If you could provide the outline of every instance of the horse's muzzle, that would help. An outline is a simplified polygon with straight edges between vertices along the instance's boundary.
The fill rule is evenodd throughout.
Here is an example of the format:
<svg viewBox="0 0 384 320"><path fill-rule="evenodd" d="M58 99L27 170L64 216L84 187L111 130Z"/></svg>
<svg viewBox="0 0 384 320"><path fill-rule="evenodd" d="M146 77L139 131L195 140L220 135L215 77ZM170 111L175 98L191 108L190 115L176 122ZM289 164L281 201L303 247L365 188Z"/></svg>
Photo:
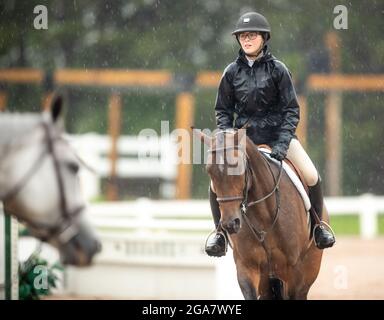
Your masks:
<svg viewBox="0 0 384 320"><path fill-rule="evenodd" d="M79 233L75 236L66 244L60 249L62 262L64 264L79 266L87 266L91 264L94 257L97 253L101 251L101 244L99 240L91 230L87 228L81 228Z"/></svg>
<svg viewBox="0 0 384 320"><path fill-rule="evenodd" d="M240 228L240 220L239 218L235 218L226 223L223 223L223 227L229 234L233 234L238 232Z"/></svg>

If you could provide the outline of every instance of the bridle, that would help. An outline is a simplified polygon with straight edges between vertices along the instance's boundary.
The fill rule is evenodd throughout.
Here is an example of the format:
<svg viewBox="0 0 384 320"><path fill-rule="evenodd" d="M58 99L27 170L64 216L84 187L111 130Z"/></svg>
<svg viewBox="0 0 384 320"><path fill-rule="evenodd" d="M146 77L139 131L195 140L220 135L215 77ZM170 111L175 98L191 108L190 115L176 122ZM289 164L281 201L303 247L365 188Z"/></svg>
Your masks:
<svg viewBox="0 0 384 320"><path fill-rule="evenodd" d="M259 241L263 242L267 233L271 231L275 225L278 219L280 211L280 200L279 187L282 174L282 162L280 161L278 177L276 179L269 162L264 156L262 157L267 164L274 181L274 187L271 192L261 198L254 201L248 202L249 189L248 188L249 177L253 178L253 172L251 167L249 164L249 157L245 150L244 150L237 145L222 147L213 149L209 149L208 152L213 153L225 151L230 150L237 150L242 152L245 156L244 158L245 168L244 178L245 182L243 190L241 195L217 197L217 201L221 203L237 201L241 201L240 207L242 215L245 221L252 232ZM270 226L267 230L260 230L255 227L250 221L247 212L248 208L260 203L264 201L273 195L274 193L276 197L276 207L274 217Z"/></svg>
<svg viewBox="0 0 384 320"><path fill-rule="evenodd" d="M63 175L60 169L59 161L55 151L54 142L64 139L59 135L54 134L52 126L48 120L43 119L38 127L43 127L45 135L44 138L45 146L31 167L21 179L8 191L3 194L0 194L0 201L5 202L10 200L16 196L33 176L37 173L41 166L45 157L51 156L53 163L59 192L60 210L61 215L59 221L54 225L47 225L43 223L37 223L25 218L19 219L32 227L32 228L46 230L46 236L39 236L41 240L47 242L53 238L56 238L60 245L64 245L74 237L79 232L78 228L74 222L84 208L83 204L70 211L68 207L64 184Z"/></svg>

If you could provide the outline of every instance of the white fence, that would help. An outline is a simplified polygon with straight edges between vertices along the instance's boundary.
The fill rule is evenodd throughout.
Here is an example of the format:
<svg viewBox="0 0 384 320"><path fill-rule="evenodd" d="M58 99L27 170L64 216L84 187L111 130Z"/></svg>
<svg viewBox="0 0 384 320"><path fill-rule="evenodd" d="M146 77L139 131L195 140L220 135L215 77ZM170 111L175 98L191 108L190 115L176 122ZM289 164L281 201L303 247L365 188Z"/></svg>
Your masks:
<svg viewBox="0 0 384 320"><path fill-rule="evenodd" d="M203 250L207 235L213 228L208 200L188 201L157 201L145 199L130 202L96 203L89 206L89 215L91 222L97 229L102 240L103 250L96 260L95 266L85 270L70 268L67 272L67 293L90 296L155 299L242 299L237 283L235 267L230 251L225 258L217 259L208 257ZM360 235L365 238L374 238L378 231L377 215L384 213L384 197L376 197L372 195L364 195L359 197L335 198L327 198L325 202L332 216L347 214L357 214L360 218Z"/></svg>
<svg viewBox="0 0 384 320"><path fill-rule="evenodd" d="M357 197L334 197L326 198L325 202L331 217L337 215L357 214L359 218L359 228L361 238L370 239L376 237L378 234L378 218L379 214L384 214L384 196L377 196L370 194L365 194Z"/></svg>
<svg viewBox="0 0 384 320"><path fill-rule="evenodd" d="M126 228L134 230L137 232L144 232L150 230L155 231L206 232L212 229L212 224L209 203L207 200L165 201L160 201L145 199L138 199L140 200L129 202L95 203L90 205L90 216L96 227L113 229L116 228ZM360 235L364 238L372 238L378 235L378 215L384 213L384 197L366 194L358 197L330 197L325 199L325 204L331 216L342 215L359 215Z"/></svg>
<svg viewBox="0 0 384 320"><path fill-rule="evenodd" d="M118 158L116 168L117 176L123 178L156 178L160 179L160 195L164 198L173 198L175 194L175 182L177 174L177 154L176 145L168 134L160 137L154 136L120 136L118 140L117 147ZM109 177L111 170L111 163L108 155L111 149L111 140L109 136L91 133L80 135L68 135L67 137L82 159L92 168L96 171L97 175L86 170L80 170L80 179L85 197L89 200L100 194L100 178L104 178Z"/></svg>

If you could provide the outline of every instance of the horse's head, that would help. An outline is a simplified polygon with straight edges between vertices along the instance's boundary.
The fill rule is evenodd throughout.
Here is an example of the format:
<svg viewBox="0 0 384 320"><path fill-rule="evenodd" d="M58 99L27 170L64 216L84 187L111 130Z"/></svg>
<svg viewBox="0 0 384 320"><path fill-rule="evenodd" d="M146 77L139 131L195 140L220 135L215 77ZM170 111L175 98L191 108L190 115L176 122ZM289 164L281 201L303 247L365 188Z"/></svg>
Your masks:
<svg viewBox="0 0 384 320"><path fill-rule="evenodd" d="M222 227L230 233L237 233L241 226L241 205L250 187L250 181L248 181L248 170L246 150L246 139L245 130L218 131L213 137L209 137L202 132L196 132L200 137L203 142L209 146L207 162L206 168L211 180L211 188L216 194L220 206L221 218L220 222Z"/></svg>
<svg viewBox="0 0 384 320"><path fill-rule="evenodd" d="M63 137L64 130L60 120L62 112L62 98L58 96L54 98L49 112L45 112L33 125L23 130L18 130L19 134L6 147L1 159L0 174L0 201L3 200L6 211L15 216L25 223L32 235L55 246L59 250L63 264L81 265L89 265L93 257L100 249L100 244L90 226L84 219L85 203L80 191L80 187L78 178L79 160L72 149Z"/></svg>

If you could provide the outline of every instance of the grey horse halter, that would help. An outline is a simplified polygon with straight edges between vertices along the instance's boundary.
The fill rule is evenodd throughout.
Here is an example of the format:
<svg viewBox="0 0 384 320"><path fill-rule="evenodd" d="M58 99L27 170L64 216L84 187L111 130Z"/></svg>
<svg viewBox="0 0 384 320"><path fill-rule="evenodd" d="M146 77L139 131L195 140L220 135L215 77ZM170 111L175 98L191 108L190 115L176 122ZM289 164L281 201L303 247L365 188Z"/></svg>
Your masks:
<svg viewBox="0 0 384 320"><path fill-rule="evenodd" d="M39 169L43 162L43 159L48 156L52 156L57 183L58 185L60 201L60 208L61 214L60 219L56 225L50 226L40 223L36 223L24 218L22 220L32 227L38 229L46 229L47 235L40 238L43 241L48 241L53 238L57 238L60 244L65 244L77 234L77 227L73 224L74 220L84 208L84 206L79 206L72 211L69 211L68 207L63 178L59 163L54 146L54 142L62 138L58 137L54 137L52 130L52 127L49 122L43 120L39 125L43 127L45 134L44 142L46 143L46 147L42 151L35 162L19 182L8 191L3 194L0 194L0 201L4 202L10 200L16 196Z"/></svg>
<svg viewBox="0 0 384 320"><path fill-rule="evenodd" d="M261 242L264 242L266 234L272 230L276 223L278 219L280 211L280 200L279 187L282 174L282 163L280 160L279 173L276 181L275 177L271 168L270 163L266 160L264 156L262 157L266 162L273 178L275 184L273 190L265 196L259 199L254 201L248 202L248 192L249 194L248 186L249 176L253 176L252 168L250 167L248 154L242 149L238 146L230 146L217 148L213 149L209 149L208 152L213 153L230 150L233 149L241 151L245 156L245 175L244 173L245 184L243 190L242 195L228 196L221 197L217 197L217 201L221 203L237 201L242 201L240 206L242 215L248 226L257 239ZM274 216L271 226L266 230L260 230L255 227L250 221L247 215L247 210L248 208L264 201L273 195L274 193L276 197L276 207Z"/></svg>

